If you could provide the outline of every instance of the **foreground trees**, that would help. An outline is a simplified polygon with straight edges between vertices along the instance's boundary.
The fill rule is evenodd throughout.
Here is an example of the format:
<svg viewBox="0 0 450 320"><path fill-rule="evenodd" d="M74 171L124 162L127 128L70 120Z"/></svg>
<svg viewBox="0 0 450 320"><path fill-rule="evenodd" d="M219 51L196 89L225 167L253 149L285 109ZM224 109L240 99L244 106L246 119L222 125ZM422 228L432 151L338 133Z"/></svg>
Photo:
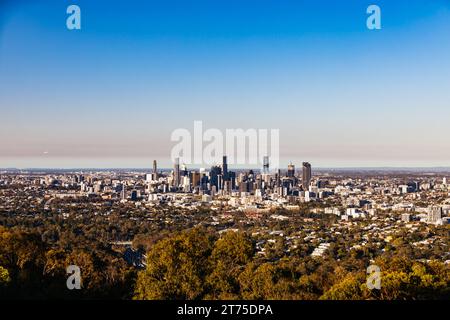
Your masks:
<svg viewBox="0 0 450 320"><path fill-rule="evenodd" d="M139 273L134 299L337 299L341 300L376 299L450 299L450 269L448 265L437 261L423 262L413 261L404 256L381 256L373 262L381 268L381 290L369 290L366 284L367 277L363 257L358 260L352 255L348 255L348 261L338 262L332 259L319 260L309 257L296 258L296 257L285 258L274 262L256 258L254 246L250 238L241 233L229 232L217 238L202 229L197 228L160 241L152 247L148 254L146 270Z"/></svg>
<svg viewBox="0 0 450 320"><path fill-rule="evenodd" d="M208 262L210 267L210 273L206 278L209 294L205 297L208 299L232 299L239 298L239 280L237 276L243 271L245 267L253 258L255 251L254 245L250 239L242 233L228 232L216 241Z"/></svg>
<svg viewBox="0 0 450 320"><path fill-rule="evenodd" d="M240 233L229 232L217 241L213 235L202 229L194 229L191 231L182 233L170 238L159 241L147 254L147 269L140 273L136 284L135 299L229 299L238 298L239 286L237 276L254 255L254 245L247 237Z"/></svg>
<svg viewBox="0 0 450 320"><path fill-rule="evenodd" d="M122 258L109 251L89 250L82 248L67 249L56 247L51 248L47 243L43 242L39 234L0 227L0 298L21 298L34 299L55 298L59 299L86 298L129 298L134 281L132 269L126 265ZM66 284L67 277L66 268L70 265L80 266L82 286L81 290L68 290Z"/></svg>
<svg viewBox="0 0 450 320"><path fill-rule="evenodd" d="M208 234L204 232L189 232L159 241L148 253L147 258L147 267L145 271L139 274L136 287L136 299L195 299L203 296L205 289L205 278L208 271L208 264L205 262L211 253L213 243Z"/></svg>
<svg viewBox="0 0 450 320"><path fill-rule="evenodd" d="M126 264L121 253L113 250L103 242L76 237L50 241L47 235L15 228L0 227L0 298L25 298L90 299L95 298L120 299L338 299L450 299L450 265L434 260L419 260L405 254L404 245L400 243L377 257L369 250L352 250L344 255L340 254L341 246L336 243L337 247L329 249L329 254L319 258L312 257L301 250L276 259L256 253L254 241L243 232L227 232L222 234L203 228L195 228L152 240L148 245L146 269L139 272L136 280L136 269ZM81 270L82 290L68 290L66 286L66 268L70 265L78 265ZM367 277L366 269L369 264L375 264L381 268L381 290L369 290L366 284Z"/></svg>
<svg viewBox="0 0 450 320"><path fill-rule="evenodd" d="M435 261L431 261L427 263L412 261L404 257L396 257L391 260L384 258L377 259L375 263L381 268L381 285L380 290L369 290L366 284L366 278L364 273L350 274L342 281L338 282L323 295L321 299L344 300L349 299L355 300L366 299L400 300L409 299L450 299L450 270L448 266L442 263Z"/></svg>

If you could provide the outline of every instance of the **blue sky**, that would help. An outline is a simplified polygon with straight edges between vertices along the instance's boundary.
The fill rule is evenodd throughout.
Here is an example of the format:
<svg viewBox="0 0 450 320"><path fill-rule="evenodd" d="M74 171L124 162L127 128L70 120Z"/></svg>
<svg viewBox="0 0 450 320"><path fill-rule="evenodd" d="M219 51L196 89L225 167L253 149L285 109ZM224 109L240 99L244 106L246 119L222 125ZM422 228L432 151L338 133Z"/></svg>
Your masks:
<svg viewBox="0 0 450 320"><path fill-rule="evenodd" d="M156 158L163 165L170 165L171 132L178 128L192 129L194 120L202 120L206 128L280 128L280 163L308 161L317 166L450 166L449 136L450 132L450 0L418 1L281 1L188 0L180 1L0 1L0 167L144 167ZM75 3L81 8L82 30L66 29L66 7ZM381 7L382 30L366 29L366 9L371 3Z"/></svg>

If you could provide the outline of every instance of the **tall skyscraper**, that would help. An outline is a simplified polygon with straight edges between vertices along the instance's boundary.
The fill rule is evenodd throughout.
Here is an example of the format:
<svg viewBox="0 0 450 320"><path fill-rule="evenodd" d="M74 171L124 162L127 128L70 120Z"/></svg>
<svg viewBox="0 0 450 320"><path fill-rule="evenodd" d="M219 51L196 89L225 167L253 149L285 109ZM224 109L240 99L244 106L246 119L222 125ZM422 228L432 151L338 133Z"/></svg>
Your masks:
<svg viewBox="0 0 450 320"><path fill-rule="evenodd" d="M173 182L175 187L179 187L181 181L180 178L180 169L179 158L177 158L175 159L174 170L174 178Z"/></svg>
<svg viewBox="0 0 450 320"><path fill-rule="evenodd" d="M157 162L155 159L153 162L153 171L151 176L154 181L158 180L157 166Z"/></svg>
<svg viewBox="0 0 450 320"><path fill-rule="evenodd" d="M210 172L210 181L211 187L213 186L217 187L216 188L217 191L219 189L218 180L218 175L221 175L222 173L222 169L218 166L212 166Z"/></svg>
<svg viewBox="0 0 450 320"><path fill-rule="evenodd" d="M222 190L223 190L223 183L224 185L223 176L224 175L220 174L218 175L217 176L217 191Z"/></svg>
<svg viewBox="0 0 450 320"><path fill-rule="evenodd" d="M290 177L292 177L292 179L295 175L295 167L291 162L288 166L287 172L287 176Z"/></svg>
<svg viewBox="0 0 450 320"><path fill-rule="evenodd" d="M442 215L442 208L439 206L438 206L435 205L428 208L427 221L429 223L436 223L441 219Z"/></svg>
<svg viewBox="0 0 450 320"><path fill-rule="evenodd" d="M126 187L124 183L122 186L121 194L121 198L122 200L126 199Z"/></svg>
<svg viewBox="0 0 450 320"><path fill-rule="evenodd" d="M236 173L232 171L228 172L228 173L230 185L230 187L233 191L236 187Z"/></svg>
<svg viewBox="0 0 450 320"><path fill-rule="evenodd" d="M311 180L312 175L311 164L307 162L303 162L302 165L302 185L304 190L308 190Z"/></svg>
<svg viewBox="0 0 450 320"><path fill-rule="evenodd" d="M223 179L224 181L228 181L229 176L228 175L228 169L227 160L227 156L223 156L223 162L222 167Z"/></svg>
<svg viewBox="0 0 450 320"><path fill-rule="evenodd" d="M195 187L199 185L200 183L200 173L195 171L191 171L191 179L193 187Z"/></svg>
<svg viewBox="0 0 450 320"><path fill-rule="evenodd" d="M269 172L269 158L268 156L264 156L263 159L263 172L264 174L268 174Z"/></svg>
<svg viewBox="0 0 450 320"><path fill-rule="evenodd" d="M277 173L275 178L276 182L276 186L279 187L281 186L281 170L279 169L278 168Z"/></svg>

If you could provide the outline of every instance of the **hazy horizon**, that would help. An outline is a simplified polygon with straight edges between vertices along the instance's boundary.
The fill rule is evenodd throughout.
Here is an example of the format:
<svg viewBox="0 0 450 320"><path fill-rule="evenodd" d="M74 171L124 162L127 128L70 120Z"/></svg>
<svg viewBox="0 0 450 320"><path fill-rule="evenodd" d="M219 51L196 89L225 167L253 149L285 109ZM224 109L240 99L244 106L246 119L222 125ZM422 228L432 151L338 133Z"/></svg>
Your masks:
<svg viewBox="0 0 450 320"><path fill-rule="evenodd" d="M339 170L346 171L356 170L367 171L422 171L445 172L450 172L450 166L426 167L402 167L398 166L362 167L352 167L312 167L313 171ZM34 171L41 170L59 170L63 171L90 170L101 170L99 171L115 170L152 171L154 169L150 167L21 167L0 167L0 171L18 170L23 171L30 170ZM237 166L228 168L231 170L259 170L262 168L246 166ZM203 168L209 171L210 167L191 166L187 166L187 170L197 170ZM171 167L164 166L162 167L158 167L157 171L168 171L174 169ZM286 171L288 167L281 167L280 171ZM296 165L296 171L301 171L301 167Z"/></svg>

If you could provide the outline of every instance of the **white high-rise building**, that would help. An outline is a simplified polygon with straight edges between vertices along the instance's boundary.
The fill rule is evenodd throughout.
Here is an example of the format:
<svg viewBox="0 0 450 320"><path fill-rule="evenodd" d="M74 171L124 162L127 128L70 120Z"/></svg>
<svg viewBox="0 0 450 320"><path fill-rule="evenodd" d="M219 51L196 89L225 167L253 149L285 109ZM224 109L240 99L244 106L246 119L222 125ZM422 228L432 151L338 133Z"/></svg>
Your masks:
<svg viewBox="0 0 450 320"><path fill-rule="evenodd" d="M429 206L427 217L427 222L436 224L437 223L441 220L442 214L442 208L439 206L431 206L430 208Z"/></svg>

